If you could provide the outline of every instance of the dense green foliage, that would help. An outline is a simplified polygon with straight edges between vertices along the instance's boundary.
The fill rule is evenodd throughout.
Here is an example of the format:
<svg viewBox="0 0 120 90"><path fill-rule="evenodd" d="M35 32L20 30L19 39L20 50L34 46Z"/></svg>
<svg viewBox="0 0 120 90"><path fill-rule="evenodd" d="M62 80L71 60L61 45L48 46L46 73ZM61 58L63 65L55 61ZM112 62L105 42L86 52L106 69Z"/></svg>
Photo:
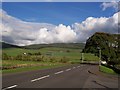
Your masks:
<svg viewBox="0 0 120 90"><path fill-rule="evenodd" d="M120 42L120 38L119 40L120 35L118 34L114 34L102 33L98 32L96 33L87 40L85 47L83 50L84 53L93 53L98 56L99 56L99 53L98 46L101 50L101 56L102 60L104 60L110 63L111 64L116 64L120 63L120 61L119 54L120 56L119 51L119 47L118 47Z"/></svg>

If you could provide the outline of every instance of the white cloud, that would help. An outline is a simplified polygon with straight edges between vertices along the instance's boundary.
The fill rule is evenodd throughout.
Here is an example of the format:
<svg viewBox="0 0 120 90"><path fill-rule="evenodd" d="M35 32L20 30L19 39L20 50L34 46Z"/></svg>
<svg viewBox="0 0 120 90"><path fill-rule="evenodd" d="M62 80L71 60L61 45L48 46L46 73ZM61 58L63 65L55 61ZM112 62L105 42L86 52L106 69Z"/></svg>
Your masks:
<svg viewBox="0 0 120 90"><path fill-rule="evenodd" d="M93 18L95 17L89 17L84 21L81 23L76 23L72 25L72 26L78 35L77 36L78 41L84 41L90 36L94 33L96 32L100 32L113 33L118 33L118 13L120 16L120 12L116 13L111 17L106 18L108 17ZM120 24L120 19L119 22Z"/></svg>
<svg viewBox="0 0 120 90"><path fill-rule="evenodd" d="M104 32L113 33L117 33L118 29L118 13L120 14L120 12L119 12L110 17L101 17L99 18L89 17L84 21L81 23L74 23L74 24L70 26L66 26L62 24L58 25L58 26L46 23L36 23L26 22L16 18L9 15L4 11L1 13L0 14L0 18L2 18L3 23L0 23L0 30L2 30L2 40L6 42L18 45L28 45L33 44L50 43L63 43L80 42L85 42L88 37L89 37L96 32Z"/></svg>
<svg viewBox="0 0 120 90"><path fill-rule="evenodd" d="M56 43L63 42L61 43L73 42L75 39L75 33L71 28L70 26L66 26L62 24L58 25L60 26L51 25L53 24L43 23L36 23L26 22L13 17L9 15L4 11L0 14L0 15L2 19L3 22L0 24L0 28L2 31L2 37L3 41L7 41L6 42L15 44L20 45L38 44L41 43L54 43L58 42ZM8 40L6 39L9 38Z"/></svg>
<svg viewBox="0 0 120 90"><path fill-rule="evenodd" d="M118 2L114 0L110 2L105 2L101 4L103 5L101 5L103 9L103 11L107 9L108 8L112 7L113 8L117 11L118 11Z"/></svg>

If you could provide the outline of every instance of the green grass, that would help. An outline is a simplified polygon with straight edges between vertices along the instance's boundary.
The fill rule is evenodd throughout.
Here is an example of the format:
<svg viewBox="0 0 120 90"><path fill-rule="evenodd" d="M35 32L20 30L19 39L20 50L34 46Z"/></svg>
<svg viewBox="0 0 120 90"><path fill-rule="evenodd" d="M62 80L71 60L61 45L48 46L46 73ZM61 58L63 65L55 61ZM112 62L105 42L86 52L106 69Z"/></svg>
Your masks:
<svg viewBox="0 0 120 90"><path fill-rule="evenodd" d="M80 63L81 61L80 62L81 57L81 53L79 52L82 50L77 49L75 49L71 48L73 49L69 48L63 48L49 47L45 47L47 48L36 49L38 50L31 49L27 49L15 48L3 49L3 52L6 53L11 56L16 56L21 54L30 52L31 53L40 52L48 58L46 59L49 59L49 55L46 55L48 52L52 54L52 55L50 56L55 57L55 59L58 59L58 62L61 58L65 57L68 58L70 62L76 62ZM100 59L98 57L90 53L84 53L84 60L87 61L97 61ZM69 51L69 52L66 51L70 50Z"/></svg>
<svg viewBox="0 0 120 90"><path fill-rule="evenodd" d="M6 53L11 56L16 56L20 54L31 52L32 53L38 52L40 50L32 50L28 49L16 48L6 48L8 49L3 49L2 52L5 53Z"/></svg>
<svg viewBox="0 0 120 90"><path fill-rule="evenodd" d="M3 66L7 66L8 67L20 65L26 65L24 67L12 69L2 70L3 74L11 73L22 72L26 71L37 70L51 68L59 67L62 66L67 65L69 64L57 63L43 62L28 61L24 61L14 60L10 61L12 60L3 60Z"/></svg>
<svg viewBox="0 0 120 90"><path fill-rule="evenodd" d="M45 68L49 68L65 65L71 64L72 62L72 64L76 63L80 63L81 62L80 58L81 60L81 55L80 51L82 51L78 49L64 48L48 47L45 48L38 49L36 50L32 49L28 49L14 48L3 49L3 52L11 56L16 56L21 54L30 52L31 53L41 52L43 56L44 55L46 59L46 61L45 62L37 61L28 61L12 60L3 60L2 65L2 66L6 67L21 66L23 67L19 68L6 70L3 70L3 73L21 72L23 71L36 70ZM88 53L84 53L84 59L88 61L98 61L99 59L98 57L93 55L93 54ZM59 61L64 57L66 57L69 62L65 64L66 63L62 63L62 64L59 62L57 61ZM50 62L50 58L52 57L53 58L55 62L54 63ZM47 55L48 52L52 54L51 55ZM68 51L69 49L69 53ZM31 57L33 57L32 55Z"/></svg>
<svg viewBox="0 0 120 90"><path fill-rule="evenodd" d="M2 62L2 66L12 66L20 64L18 65L22 64L20 65L25 64L29 65L34 64L43 64L41 62L31 61L26 61L14 60L3 60Z"/></svg>
<svg viewBox="0 0 120 90"><path fill-rule="evenodd" d="M84 60L91 61L99 61L99 57L95 56L94 54L88 53L84 53Z"/></svg>
<svg viewBox="0 0 120 90"><path fill-rule="evenodd" d="M25 49L17 48L13 48L3 49L3 51L1 52L6 53L11 56L16 56L21 54L30 52L31 53L40 52L44 55L45 55L49 52L52 53L53 57L58 57L59 58L64 57L64 56L69 58L69 59L73 61L74 60L80 60L81 56L80 50L78 49L64 48L49 47L45 48L43 48L35 50L31 49ZM94 54L88 53L84 53L84 60L92 61L96 61L97 60L98 62L99 58L98 57L93 55ZM66 51L69 50L69 52Z"/></svg>
<svg viewBox="0 0 120 90"><path fill-rule="evenodd" d="M100 71L105 73L112 74L116 74L113 70L107 67L101 65L100 67Z"/></svg>

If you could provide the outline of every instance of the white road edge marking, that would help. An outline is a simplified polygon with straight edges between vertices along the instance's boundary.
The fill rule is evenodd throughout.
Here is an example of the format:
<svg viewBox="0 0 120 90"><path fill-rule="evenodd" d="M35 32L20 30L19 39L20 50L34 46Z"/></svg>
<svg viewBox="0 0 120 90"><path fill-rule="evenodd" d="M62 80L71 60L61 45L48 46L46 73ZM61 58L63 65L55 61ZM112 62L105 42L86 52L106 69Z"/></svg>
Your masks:
<svg viewBox="0 0 120 90"><path fill-rule="evenodd" d="M8 87L1 90L5 90L17 87L19 85L15 85Z"/></svg>
<svg viewBox="0 0 120 90"><path fill-rule="evenodd" d="M72 69L66 69L66 71L70 71Z"/></svg>
<svg viewBox="0 0 120 90"><path fill-rule="evenodd" d="M64 72L62 71L58 71L60 72L56 72L55 74L59 74Z"/></svg>
<svg viewBox="0 0 120 90"><path fill-rule="evenodd" d="M31 80L31 82L33 82L46 78L51 76L49 75L48 75L35 79Z"/></svg>

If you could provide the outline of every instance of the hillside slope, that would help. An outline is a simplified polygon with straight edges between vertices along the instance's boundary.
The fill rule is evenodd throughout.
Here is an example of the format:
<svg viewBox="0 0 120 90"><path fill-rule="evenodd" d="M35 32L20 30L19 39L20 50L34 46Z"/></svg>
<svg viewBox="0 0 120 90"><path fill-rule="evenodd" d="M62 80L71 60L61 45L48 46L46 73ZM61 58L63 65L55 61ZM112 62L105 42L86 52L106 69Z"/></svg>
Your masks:
<svg viewBox="0 0 120 90"><path fill-rule="evenodd" d="M22 47L10 44L4 42L0 42L0 47L1 45L2 49L9 48L20 48Z"/></svg>
<svg viewBox="0 0 120 90"><path fill-rule="evenodd" d="M37 44L33 45L25 46L22 48L31 49L38 49L48 47L52 47L65 48L74 48L83 49L85 44L81 43L55 43L51 44Z"/></svg>

